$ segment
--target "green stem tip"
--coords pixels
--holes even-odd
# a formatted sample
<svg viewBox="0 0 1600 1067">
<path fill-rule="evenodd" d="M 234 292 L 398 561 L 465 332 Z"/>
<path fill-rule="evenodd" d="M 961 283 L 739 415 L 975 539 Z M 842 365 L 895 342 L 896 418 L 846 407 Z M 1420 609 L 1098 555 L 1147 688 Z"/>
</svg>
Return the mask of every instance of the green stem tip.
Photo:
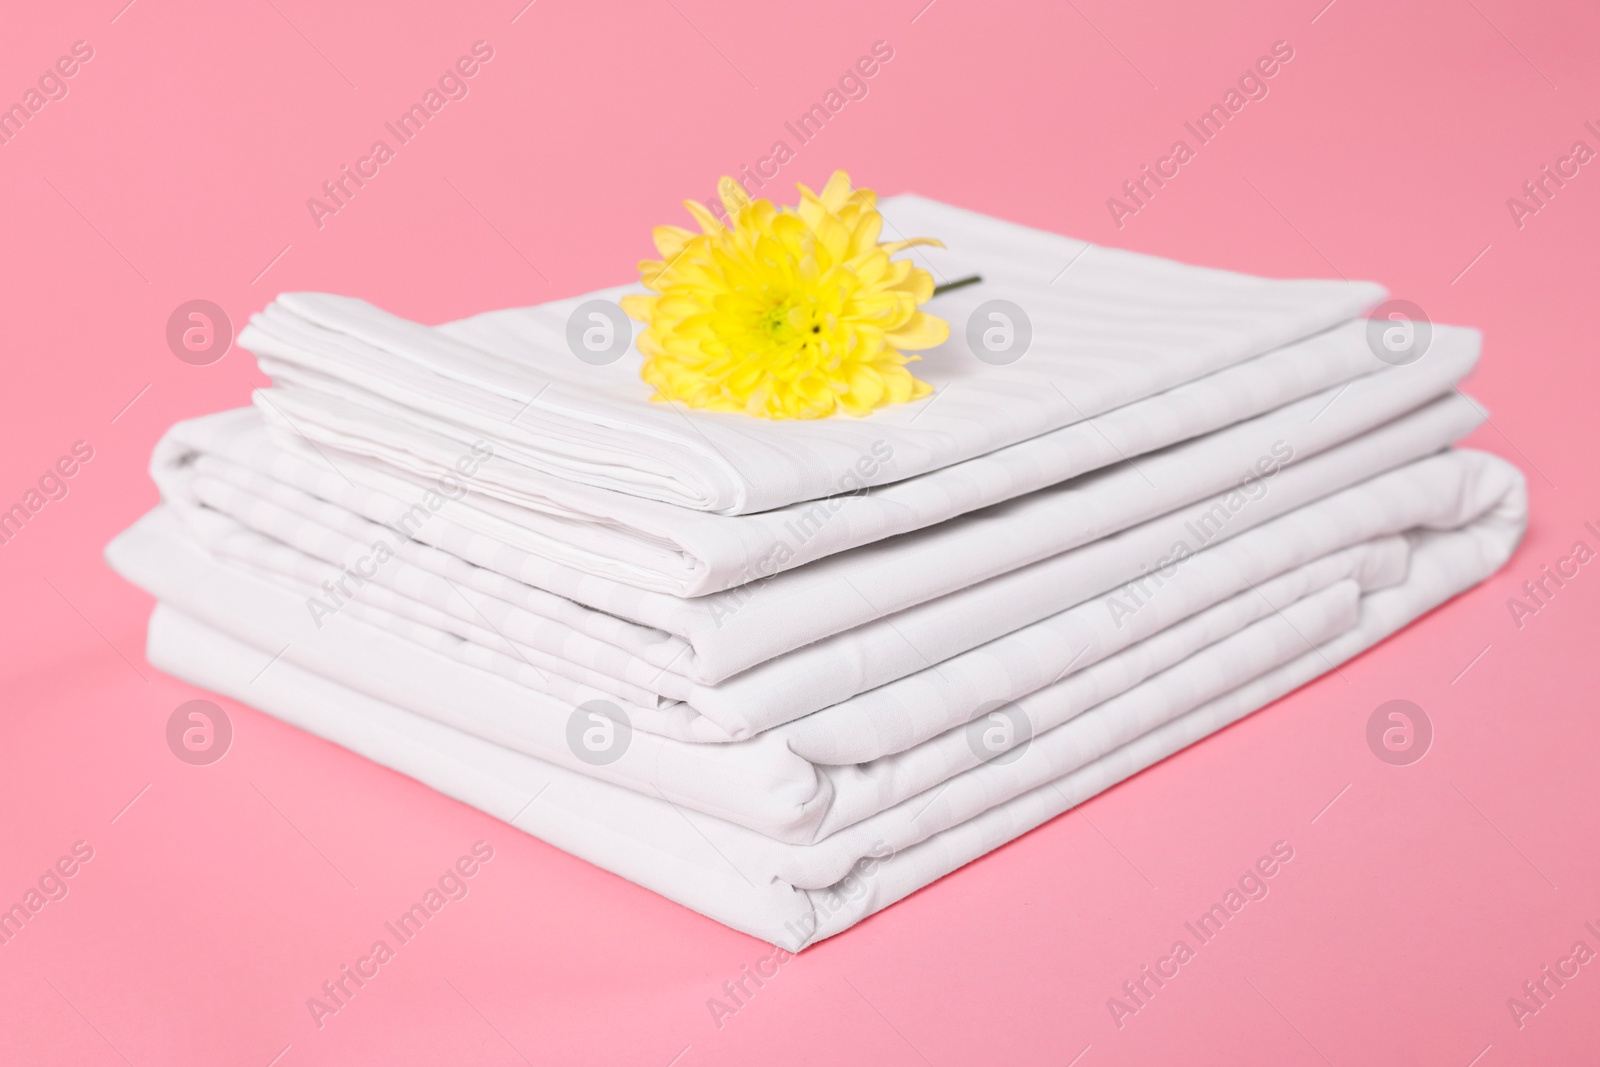
<svg viewBox="0 0 1600 1067">
<path fill-rule="evenodd" d="M 936 297 L 945 293 L 983 281 L 981 275 L 973 275 L 968 277 L 936 286 L 932 295 Z"/>
</svg>

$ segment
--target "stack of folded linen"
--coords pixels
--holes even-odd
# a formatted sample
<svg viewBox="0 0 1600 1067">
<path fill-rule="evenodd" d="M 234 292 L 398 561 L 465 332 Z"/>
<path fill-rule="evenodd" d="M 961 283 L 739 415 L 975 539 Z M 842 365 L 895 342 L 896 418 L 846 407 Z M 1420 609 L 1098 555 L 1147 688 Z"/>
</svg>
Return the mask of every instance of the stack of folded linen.
<svg viewBox="0 0 1600 1067">
<path fill-rule="evenodd" d="M 274 384 L 249 407 L 175 425 L 153 457 L 163 503 L 109 546 L 112 565 L 159 599 L 149 636 L 152 663 L 320 735 L 729 925 L 795 950 L 833 934 L 1330 669 L 1496 570 L 1526 526 L 1524 481 L 1499 458 L 1449 447 L 1483 418 L 1455 386 L 1478 356 L 1477 332 L 1435 325 L 1425 354 L 1400 366 L 1375 357 L 1362 314 L 1384 295 L 1371 283 L 1256 279 L 1088 245 L 910 196 L 881 205 L 894 230 L 939 235 L 946 277 L 973 269 L 984 281 L 935 297 L 928 309 L 954 323 L 954 337 L 915 366 L 935 394 L 861 418 L 772 421 L 651 402 L 634 350 L 605 366 L 576 358 L 566 339 L 575 311 L 622 289 L 425 328 L 352 299 L 284 294 L 240 336 Z M 968 345 L 963 323 L 984 324 L 996 298 L 1032 342 L 1010 363 Z"/>
</svg>

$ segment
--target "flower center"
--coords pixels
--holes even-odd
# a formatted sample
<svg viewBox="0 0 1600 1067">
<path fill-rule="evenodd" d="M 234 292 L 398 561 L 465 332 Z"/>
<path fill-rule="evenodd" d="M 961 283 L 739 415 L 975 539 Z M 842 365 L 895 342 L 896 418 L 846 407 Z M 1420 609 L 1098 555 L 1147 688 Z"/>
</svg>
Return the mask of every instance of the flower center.
<svg viewBox="0 0 1600 1067">
<path fill-rule="evenodd" d="M 794 330 L 789 321 L 789 315 L 792 308 L 791 302 L 787 301 L 774 306 L 767 311 L 763 319 L 762 327 L 775 343 L 782 344 L 793 339 Z"/>
<path fill-rule="evenodd" d="M 814 312 L 789 297 L 771 307 L 762 315 L 758 329 L 776 347 L 796 352 L 817 341 L 821 332 L 821 325 Z"/>
</svg>

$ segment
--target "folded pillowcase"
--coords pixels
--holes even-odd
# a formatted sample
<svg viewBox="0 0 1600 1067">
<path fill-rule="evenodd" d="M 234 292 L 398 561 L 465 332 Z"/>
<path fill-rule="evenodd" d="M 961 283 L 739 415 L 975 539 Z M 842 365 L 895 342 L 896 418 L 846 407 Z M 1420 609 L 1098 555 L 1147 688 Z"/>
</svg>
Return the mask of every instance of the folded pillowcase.
<svg viewBox="0 0 1600 1067">
<path fill-rule="evenodd" d="M 694 597 L 770 576 L 847 549 L 931 525 L 1235 423 L 1364 376 L 1375 375 L 1400 392 L 1465 374 L 1480 345 L 1476 331 L 1443 326 L 1422 363 L 1392 368 L 1371 354 L 1362 320 L 1332 329 L 1098 416 L 947 467 L 865 491 L 859 488 L 881 468 L 896 470 L 898 461 L 888 441 L 875 441 L 836 495 L 751 515 L 715 515 L 583 485 L 484 455 L 504 445 L 499 437 L 485 437 L 463 453 L 460 443 L 413 421 L 404 408 L 368 395 L 355 402 L 319 389 L 277 388 L 256 394 L 256 405 L 277 438 L 322 469 L 338 464 L 330 489 L 337 494 L 352 483 L 405 501 L 412 514 L 428 489 L 457 486 L 466 496 L 459 506 L 445 505 L 451 519 L 472 533 L 583 571 L 649 590 Z M 514 477 L 515 493 L 497 483 Z"/>
<path fill-rule="evenodd" d="M 890 224 L 936 234 L 950 246 L 949 275 L 976 269 L 985 281 L 936 297 L 927 307 L 955 324 L 949 343 L 924 353 L 916 372 L 938 390 L 930 399 L 853 419 L 773 421 L 652 403 L 633 349 L 610 366 L 587 365 L 567 348 L 567 321 L 589 300 L 617 298 L 633 289 L 615 289 L 430 329 L 356 300 L 322 294 L 285 294 L 249 324 L 239 339 L 278 386 L 353 402 L 390 403 L 419 428 L 455 442 L 459 454 L 485 435 L 502 443 L 504 492 L 525 493 L 517 468 L 705 511 L 742 515 L 836 494 L 863 477 L 859 460 L 887 447 L 896 461 L 866 475 L 867 484 L 881 484 L 948 466 L 1153 395 L 1346 321 L 1381 300 L 1385 290 L 1373 283 L 1260 279 L 1092 246 L 913 197 L 887 199 L 882 208 Z M 967 347 L 965 324 L 997 298 L 1026 309 L 1032 341 L 1023 358 L 1002 367 L 983 361 Z M 405 430 L 369 443 L 395 456 L 406 453 L 412 435 Z M 302 431 L 339 433 L 342 427 L 307 407 Z M 925 249 L 931 265 L 944 253 Z"/>
</svg>

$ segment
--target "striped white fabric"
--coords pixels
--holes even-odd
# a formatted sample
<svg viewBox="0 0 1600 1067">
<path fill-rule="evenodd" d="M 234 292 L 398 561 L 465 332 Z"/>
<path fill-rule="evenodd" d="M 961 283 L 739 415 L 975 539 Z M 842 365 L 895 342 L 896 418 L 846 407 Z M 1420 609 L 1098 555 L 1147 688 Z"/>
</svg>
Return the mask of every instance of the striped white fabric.
<svg viewBox="0 0 1600 1067">
<path fill-rule="evenodd" d="M 499 440 L 505 460 L 485 478 L 498 496 L 536 509 L 551 487 L 535 473 L 699 510 L 731 514 L 755 513 L 936 470 L 1123 406 L 1335 326 L 1379 302 L 1385 291 L 1375 283 L 1255 278 L 1094 246 L 908 195 L 884 201 L 885 220 L 898 232 L 939 237 L 950 250 L 918 250 L 941 278 L 979 271 L 985 281 L 937 297 L 927 307 L 952 323 L 952 338 L 915 365 L 936 395 L 857 419 L 772 421 L 648 402 L 653 389 L 641 381 L 636 348 L 611 365 L 593 366 L 577 358 L 567 346 L 567 319 L 585 302 L 643 290 L 623 287 L 432 328 L 413 323 L 351 298 L 305 293 L 282 295 L 239 335 L 277 387 L 263 399 L 318 442 L 428 470 L 445 469 L 482 437 Z M 1020 360 L 1001 366 L 978 359 L 966 343 L 966 323 L 981 304 L 1008 299 L 1030 317 L 1032 342 Z M 862 468 L 875 447 L 891 450 L 894 463 Z"/>
<path fill-rule="evenodd" d="M 583 362 L 566 347 L 568 317 L 588 299 L 615 299 L 620 289 L 430 328 L 324 293 L 282 295 L 240 335 L 274 383 L 250 407 L 177 424 L 158 445 L 151 468 L 164 502 L 107 547 L 110 564 L 159 600 L 149 633 L 152 663 L 320 735 L 730 925 L 798 951 L 1323 673 L 1490 574 L 1511 554 L 1526 525 L 1526 487 L 1514 467 L 1483 453 L 1452 448 L 1484 415 L 1458 388 L 1480 351 L 1476 331 L 1437 325 L 1421 359 L 1396 367 L 1374 355 L 1359 313 L 1384 295 L 1371 283 L 1261 280 L 1088 245 L 910 196 L 884 202 L 890 229 L 948 242 L 925 261 L 942 281 L 979 271 L 984 282 L 936 298 L 955 335 L 917 366 L 936 394 L 865 418 L 778 423 L 651 403 L 633 349 L 608 367 Z M 1034 339 L 1023 359 L 994 366 L 969 349 L 964 324 L 996 298 L 1024 308 Z"/>
<path fill-rule="evenodd" d="M 1526 523 L 1526 498 L 1521 476 L 1501 460 L 1475 453 L 1453 451 L 1380 477 L 1357 509 L 1384 526 L 1419 518 L 1400 537 L 1377 536 L 1341 560 L 1320 561 L 1300 578 L 1308 589 L 1363 556 L 1345 577 L 1332 581 L 1035 736 L 1016 760 L 982 762 L 931 787 L 876 811 L 807 844 L 782 840 L 692 808 L 689 797 L 658 787 L 647 792 L 616 783 L 549 750 L 544 759 L 493 735 L 464 711 L 481 706 L 457 689 L 429 714 L 372 691 L 383 670 L 369 662 L 356 684 L 285 653 L 265 671 L 277 651 L 239 639 L 221 617 L 207 621 L 164 603 L 151 621 L 150 660 L 165 670 L 264 709 L 729 925 L 795 951 L 837 932 L 1336 666 L 1492 572 L 1510 555 Z M 112 545 L 112 559 L 130 577 L 146 564 L 161 571 L 161 533 L 141 523 Z M 1400 555 L 1406 556 L 1404 579 L 1387 583 Z M 431 666 L 452 673 L 472 669 L 442 662 Z M 872 763 L 845 768 L 848 774 L 869 773 Z M 1141 664 L 1126 660 L 1122 668 L 1138 675 Z"/>
<path fill-rule="evenodd" d="M 570 697 L 591 688 L 623 701 L 645 729 L 691 740 L 722 741 L 744 738 L 893 681 L 1136 578 L 1179 540 L 1227 539 L 1335 489 L 1444 447 L 1478 424 L 1481 415 L 1469 401 L 1449 391 L 1453 374 L 1360 379 L 1341 397 L 1317 397 L 1160 453 L 914 533 L 829 558 L 728 596 L 684 601 L 613 584 L 590 608 L 491 568 L 503 558 L 489 542 L 467 558 L 402 537 L 302 488 L 348 497 L 350 486 L 310 462 L 278 465 L 264 436 L 227 432 L 238 420 L 223 416 L 214 438 L 231 447 L 226 455 L 193 451 L 205 428 L 175 431 L 188 443 L 164 449 L 155 469 L 165 496 L 212 553 L 273 575 L 300 593 L 307 620 L 345 610 L 548 693 Z M 717 673 L 706 669 L 731 647 L 745 657 Z M 375 546 L 393 546 L 397 558 L 377 564 Z M 447 520 L 443 515 L 418 528 L 422 537 Z M 1421 402 L 1403 416 L 1383 421 L 1394 409 Z M 445 528 L 437 541 L 450 546 L 454 531 Z M 583 575 L 580 588 L 608 582 Z"/>
<path fill-rule="evenodd" d="M 1511 467 L 1482 453 L 1452 450 L 1338 489 L 1342 472 L 1328 463 L 1312 501 L 1176 561 L 1138 585 L 1087 599 L 1083 576 L 1106 571 L 1103 561 L 1061 556 L 1055 575 L 1031 578 L 1035 601 L 1005 618 L 1027 617 L 1038 603 L 1051 605 L 1037 623 L 980 642 L 940 641 L 939 629 L 904 618 L 894 628 L 924 663 L 895 682 L 848 694 L 847 702 L 734 743 L 704 744 L 636 730 L 617 759 L 596 767 L 574 748 L 569 731 L 575 705 L 435 651 L 353 614 L 310 620 L 300 595 L 242 565 L 215 560 L 167 511 L 159 511 L 112 549 L 111 560 L 124 574 L 189 615 L 334 680 L 512 748 L 647 793 L 663 792 L 690 806 L 778 840 L 814 845 L 979 765 L 993 752 L 974 743 L 968 727 L 1001 703 L 1016 706 L 1038 744 L 1085 711 L 1164 677 L 1173 697 L 1161 706 L 1183 711 L 1354 626 L 1359 598 L 1405 581 L 1410 538 L 1427 529 L 1467 529 L 1470 549 L 1513 544 L 1521 529 L 1521 479 Z M 1104 540 L 1138 546 L 1130 557 L 1152 559 L 1146 547 L 1171 545 L 1201 513 L 1180 510 L 1158 532 Z M 978 613 L 936 604 L 946 633 L 962 632 Z"/>
</svg>

